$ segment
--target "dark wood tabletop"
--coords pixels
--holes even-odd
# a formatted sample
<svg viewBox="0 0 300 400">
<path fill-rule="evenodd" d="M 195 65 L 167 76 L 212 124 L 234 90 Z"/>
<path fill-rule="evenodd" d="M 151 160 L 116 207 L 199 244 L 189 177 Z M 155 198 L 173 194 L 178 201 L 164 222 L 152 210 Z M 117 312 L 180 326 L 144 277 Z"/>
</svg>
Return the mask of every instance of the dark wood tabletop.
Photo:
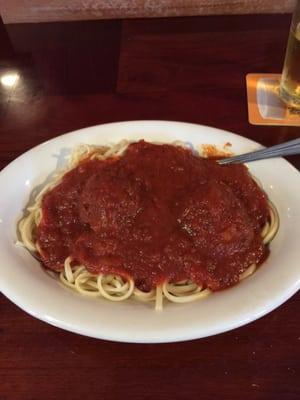
<svg viewBox="0 0 300 400">
<path fill-rule="evenodd" d="M 300 136 L 300 128 L 255 126 L 248 124 L 245 77 L 248 72 L 281 72 L 290 21 L 290 15 L 262 15 L 258 16 L 229 16 L 165 19 L 0 25 L 0 75 L 17 72 L 20 77 L 15 87 L 0 87 L 0 169 L 27 150 L 46 140 L 76 129 L 106 122 L 142 119 L 177 120 L 209 125 L 229 130 L 268 145 L 274 144 Z M 97 399 L 107 400 L 124 399 L 137 400 L 141 399 L 262 400 L 295 400 L 300 398 L 299 362 L 300 358 L 300 298 L 299 293 L 270 314 L 244 327 L 212 337 L 183 343 L 152 345 L 114 343 L 81 336 L 53 327 L 28 315 L 4 297 L 0 295 L 0 400 Z M 296 167 L 300 169 L 300 156 L 289 158 Z"/>
</svg>

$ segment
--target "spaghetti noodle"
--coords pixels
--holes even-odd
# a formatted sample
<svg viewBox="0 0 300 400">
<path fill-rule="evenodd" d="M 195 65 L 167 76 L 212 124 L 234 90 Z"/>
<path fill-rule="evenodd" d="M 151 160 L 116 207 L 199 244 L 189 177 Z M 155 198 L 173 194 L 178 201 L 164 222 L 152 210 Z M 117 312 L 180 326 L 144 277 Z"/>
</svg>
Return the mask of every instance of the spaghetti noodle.
<svg viewBox="0 0 300 400">
<path fill-rule="evenodd" d="M 124 155 L 129 147 L 128 141 L 123 141 L 111 147 L 101 147 L 85 145 L 79 146 L 71 155 L 68 168 L 55 176 L 52 182 L 44 187 L 42 191 L 35 197 L 34 204 L 29 206 L 25 215 L 19 223 L 19 231 L 22 244 L 31 252 L 39 256 L 46 267 L 56 270 L 58 272 L 60 280 L 64 285 L 73 289 L 85 296 L 94 297 L 101 297 L 113 301 L 122 301 L 131 297 L 138 300 L 146 302 L 155 302 L 155 306 L 156 310 L 162 310 L 164 299 L 177 303 L 184 303 L 193 301 L 204 298 L 213 291 L 237 283 L 237 281 L 244 279 L 253 274 L 257 267 L 257 262 L 252 262 L 245 267 L 240 267 L 241 272 L 228 283 L 226 283 L 227 275 L 219 279 L 217 283 L 213 280 L 211 284 L 207 284 L 200 285 L 198 273 L 191 273 L 184 279 L 176 281 L 172 278 L 177 277 L 176 273 L 169 273 L 171 280 L 167 275 L 156 279 L 154 287 L 148 284 L 145 291 L 145 285 L 138 284 L 131 274 L 119 268 L 115 267 L 116 262 L 113 256 L 106 257 L 107 255 L 99 257 L 107 266 L 101 270 L 94 267 L 94 261 L 90 262 L 90 255 L 86 255 L 86 248 L 82 249 L 86 244 L 95 241 L 95 235 L 97 236 L 97 252 L 101 251 L 101 245 L 115 247 L 115 242 L 110 239 L 112 230 L 103 238 L 99 238 L 99 229 L 105 230 L 112 229 L 111 226 L 118 231 L 120 220 L 123 224 L 123 220 L 119 218 L 119 213 L 116 218 L 114 214 L 115 209 L 121 210 L 120 215 L 127 212 L 126 217 L 128 220 L 134 213 L 134 219 L 141 212 L 140 197 L 131 191 L 128 198 L 128 188 L 120 187 L 116 193 L 126 197 L 126 202 L 121 199 L 120 202 L 115 196 L 115 203 L 111 205 L 111 197 L 114 193 L 102 191 L 100 182 L 104 182 L 103 185 L 107 185 L 108 189 L 112 188 L 111 183 L 107 183 L 102 176 L 102 164 L 108 168 L 112 168 L 118 160 L 125 158 Z M 75 254 L 69 254 L 64 258 L 63 265 L 51 261 L 52 265 L 49 264 L 46 241 L 56 240 L 51 230 L 51 235 L 46 232 L 42 231 L 41 225 L 48 226 L 52 224 L 51 216 L 53 214 L 51 207 L 57 207 L 56 203 L 52 203 L 54 200 L 50 197 L 55 191 L 54 189 L 66 184 L 66 176 L 71 174 L 80 173 L 84 173 L 84 168 L 89 163 L 99 164 L 100 168 L 97 173 L 100 177 L 96 185 L 93 186 L 93 174 L 89 175 L 90 189 L 89 196 L 93 196 L 93 191 L 97 190 L 97 199 L 106 199 L 106 203 L 97 204 L 96 208 L 89 198 L 84 198 L 85 202 L 80 210 L 85 226 L 89 223 L 89 230 L 97 232 L 94 236 L 88 236 L 90 232 L 80 231 L 77 236 L 76 246 L 81 246 L 80 251 Z M 263 222 L 263 225 L 260 229 L 261 242 L 253 236 L 252 230 L 258 229 L 259 224 L 246 234 L 241 240 L 242 244 L 238 243 L 239 247 L 243 246 L 243 241 L 247 241 L 247 235 L 252 237 L 256 244 L 255 250 L 257 253 L 256 257 L 260 264 L 267 255 L 264 251 L 276 234 L 279 224 L 279 220 L 277 210 L 269 200 L 266 200 L 268 215 L 265 213 L 264 219 L 259 215 Z M 194 239 L 198 228 L 197 224 L 192 232 L 194 220 L 191 220 L 190 214 L 195 213 L 198 219 L 197 209 L 186 206 L 177 219 L 181 225 L 181 229 L 188 233 L 197 243 L 197 246 L 201 246 L 200 234 Z M 227 224 L 225 229 L 220 233 L 223 241 L 218 244 L 226 248 L 230 248 L 231 243 L 237 235 L 236 226 L 241 226 L 244 230 L 243 225 L 240 221 L 245 214 L 241 213 L 236 216 L 233 214 L 229 217 L 236 221 L 230 225 Z M 176 146 L 168 146 L 163 149 L 163 154 L 167 153 L 171 147 L 177 149 L 181 146 L 182 151 L 178 150 L 180 154 L 178 159 L 185 160 L 194 168 L 193 163 L 197 163 L 195 155 L 185 148 L 184 144 L 176 142 Z M 227 177 L 221 178 L 221 187 L 225 194 L 235 206 L 241 204 L 240 200 L 237 201 L 233 199 L 231 192 L 236 190 L 231 183 L 226 181 Z M 86 209 L 87 206 L 94 207 L 92 216 L 102 218 L 102 224 L 100 228 L 96 217 L 91 222 L 90 217 Z M 63 213 L 70 214 L 70 209 L 62 204 L 58 206 L 62 221 L 65 217 Z M 145 234 L 144 227 L 138 231 L 139 238 L 145 236 L 144 243 L 148 246 L 149 239 L 147 238 L 148 230 Z M 181 175 L 180 169 L 184 165 L 182 160 L 180 166 L 174 162 L 171 166 L 174 171 L 177 167 L 176 174 Z M 139 148 L 133 146 L 131 150 L 131 157 L 139 152 Z M 81 183 L 71 190 L 83 193 Z M 175 242 L 175 247 L 185 246 L 186 240 Z M 47 196 L 50 203 L 50 211 L 45 208 L 45 199 Z M 108 207 L 108 212 L 104 215 L 100 205 Z M 173 260 L 173 256 L 177 254 L 177 249 L 172 251 L 170 260 Z M 190 254 L 186 253 L 185 265 L 190 258 Z M 65 226 L 72 225 L 72 220 L 70 217 Z M 88 237 L 82 245 L 80 237 Z M 253 217 L 252 220 L 245 216 L 245 220 L 253 224 Z M 59 193 L 55 196 L 56 201 L 62 198 Z M 111 273 L 107 273 L 110 263 L 112 263 Z M 226 168 L 220 167 L 214 162 L 213 168 Z M 251 190 L 255 191 L 259 190 L 263 193 L 261 190 L 253 186 Z M 131 227 L 131 222 L 126 222 L 125 231 L 127 226 Z M 179 190 L 178 186 L 174 188 L 172 194 Z M 218 196 L 218 191 L 216 195 L 213 188 L 212 190 L 213 196 Z M 75 205 L 73 200 L 72 207 L 77 209 L 78 205 Z M 159 220 L 153 222 L 158 224 L 158 230 L 160 229 Z M 177 156 L 176 152 L 171 151 L 172 156 Z M 193 200 L 193 204 L 197 202 L 197 195 Z M 240 195 L 244 202 L 248 200 L 243 198 L 244 194 Z M 217 212 L 216 209 L 212 209 L 212 215 Z M 193 274 L 197 277 L 196 281 L 192 279 Z M 151 235 L 155 237 L 156 233 L 154 230 Z M 169 243 L 165 248 L 164 252 L 168 250 Z M 154 186 L 157 180 L 151 180 Z M 248 255 L 245 260 L 252 259 Z M 119 234 L 114 231 L 113 231 L 114 236 Z M 183 257 L 178 252 L 178 258 Z M 128 263 L 133 262 L 128 257 Z M 256 212 L 253 207 L 250 211 Z M 219 285 L 224 281 L 223 287 Z M 248 180 L 247 185 L 252 185 Z M 66 185 L 71 185 L 70 180 Z M 211 259 L 208 259 L 210 264 L 212 264 Z M 82 261 L 87 259 L 87 264 Z M 215 264 L 210 268 L 216 268 Z M 159 203 L 156 209 L 159 210 Z M 160 218 L 164 218 L 163 213 Z M 68 234 L 68 228 L 66 228 L 67 235 Z M 130 242 L 126 245 L 130 247 Z M 151 190 L 147 187 L 146 191 Z M 257 214 L 254 218 L 258 219 Z M 205 229 L 211 229 L 206 226 Z M 127 165 L 123 164 L 122 168 Z M 168 233 L 165 236 L 170 234 L 168 229 Z M 118 174 L 122 173 L 118 170 Z M 155 218 L 151 215 L 151 219 Z M 119 269 L 121 273 L 117 273 Z M 234 223 L 239 224 L 235 226 Z M 167 228 L 163 226 L 162 229 Z M 198 262 L 197 259 L 194 264 Z"/>
</svg>

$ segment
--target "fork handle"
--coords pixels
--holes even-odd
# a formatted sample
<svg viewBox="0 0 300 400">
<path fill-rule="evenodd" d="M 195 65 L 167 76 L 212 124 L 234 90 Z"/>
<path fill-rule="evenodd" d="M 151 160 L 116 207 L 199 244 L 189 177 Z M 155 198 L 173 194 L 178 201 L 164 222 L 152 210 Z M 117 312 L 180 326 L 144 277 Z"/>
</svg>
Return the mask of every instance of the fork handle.
<svg viewBox="0 0 300 400">
<path fill-rule="evenodd" d="M 222 165 L 233 163 L 241 163 L 254 161 L 258 160 L 291 155 L 300 154 L 300 138 L 293 140 L 276 145 L 266 148 L 251 152 L 231 157 L 218 160 L 218 163 Z"/>
</svg>

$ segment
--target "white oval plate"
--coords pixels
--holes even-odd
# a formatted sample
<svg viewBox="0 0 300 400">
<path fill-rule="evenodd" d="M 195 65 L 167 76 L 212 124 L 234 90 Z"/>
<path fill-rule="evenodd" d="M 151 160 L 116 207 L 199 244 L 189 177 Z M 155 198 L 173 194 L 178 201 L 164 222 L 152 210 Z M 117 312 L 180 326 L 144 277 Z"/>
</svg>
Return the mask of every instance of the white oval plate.
<svg viewBox="0 0 300 400">
<path fill-rule="evenodd" d="M 46 274 L 37 261 L 24 249 L 16 246 L 16 223 L 22 214 L 22 210 L 27 202 L 31 191 L 62 163 L 62 157 L 79 143 L 100 144 L 116 143 L 122 139 L 136 140 L 143 138 L 149 141 L 172 142 L 176 140 L 188 141 L 195 146 L 205 143 L 221 146 L 230 141 L 234 154 L 258 149 L 260 145 L 243 137 L 224 131 L 204 126 L 176 122 L 158 121 L 135 121 L 102 125 L 84 129 L 58 137 L 40 145 L 25 153 L 5 168 L 0 174 L 0 250 L 1 258 L 0 289 L 10 300 L 30 314 L 48 323 L 67 330 L 92 337 L 116 341 L 148 343 L 181 341 L 205 337 L 227 331 L 251 322 L 276 308 L 293 295 L 300 288 L 300 247 L 298 242 L 300 235 L 300 173 L 282 158 L 254 162 L 249 165 L 250 170 L 262 183 L 264 188 L 278 209 L 280 217 L 280 230 L 271 244 L 271 254 L 262 267 L 252 276 L 236 286 L 221 292 L 215 293 L 201 301 L 185 304 L 166 303 L 162 312 L 155 312 L 153 305 L 130 300 L 118 304 L 104 299 L 91 299 L 82 297 Z"/>
</svg>

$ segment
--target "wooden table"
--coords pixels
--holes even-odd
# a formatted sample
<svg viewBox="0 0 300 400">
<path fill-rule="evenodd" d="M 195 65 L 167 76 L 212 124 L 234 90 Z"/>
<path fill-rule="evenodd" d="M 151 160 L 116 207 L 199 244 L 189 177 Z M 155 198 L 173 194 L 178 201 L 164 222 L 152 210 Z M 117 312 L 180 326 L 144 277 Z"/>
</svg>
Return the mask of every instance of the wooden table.
<svg viewBox="0 0 300 400">
<path fill-rule="evenodd" d="M 29 148 L 63 133 L 87 126 L 114 121 L 141 119 L 178 120 L 210 125 L 232 131 L 269 145 L 300 136 L 300 128 L 250 126 L 247 118 L 245 76 L 248 72 L 280 72 L 289 28 L 290 16 L 208 17 L 173 19 L 60 23 L 0 26 L 1 73 L 16 72 L 21 76 L 15 87 L 1 87 L 0 134 L 0 167 L 2 168 Z M 299 314 L 300 298 L 299 293 L 270 314 L 249 325 L 218 336 L 183 343 L 156 345 L 138 345 L 107 342 L 80 336 L 55 328 L 27 315 L 4 297 L 0 297 L 0 400 L 94 399 L 111 400 L 168 399 L 235 400 L 246 399 L 295 400 L 300 398 L 299 368 L 300 344 Z M 292 157 L 290 161 L 300 169 L 300 157 Z"/>
</svg>

